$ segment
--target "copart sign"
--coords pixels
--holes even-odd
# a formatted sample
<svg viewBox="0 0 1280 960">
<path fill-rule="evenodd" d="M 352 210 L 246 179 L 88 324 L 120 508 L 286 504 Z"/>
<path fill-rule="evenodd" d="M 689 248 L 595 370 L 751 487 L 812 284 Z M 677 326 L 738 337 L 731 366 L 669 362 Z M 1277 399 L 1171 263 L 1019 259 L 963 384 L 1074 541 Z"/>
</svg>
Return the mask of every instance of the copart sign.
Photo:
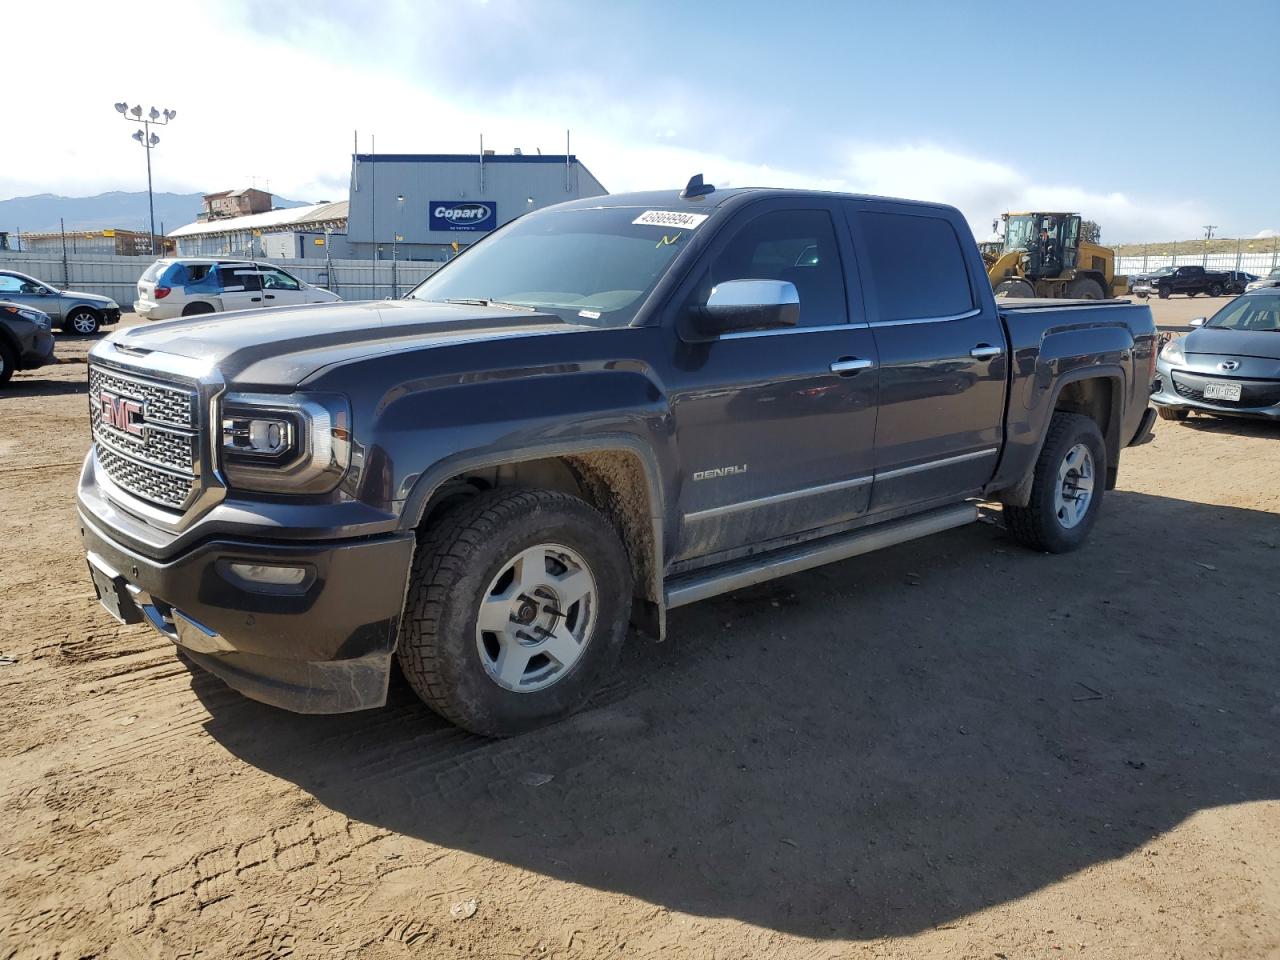
<svg viewBox="0 0 1280 960">
<path fill-rule="evenodd" d="M 489 201 L 432 201 L 430 205 L 430 231 L 466 231 L 470 232 L 487 231 L 494 229 L 497 224 L 496 203 Z"/>
</svg>

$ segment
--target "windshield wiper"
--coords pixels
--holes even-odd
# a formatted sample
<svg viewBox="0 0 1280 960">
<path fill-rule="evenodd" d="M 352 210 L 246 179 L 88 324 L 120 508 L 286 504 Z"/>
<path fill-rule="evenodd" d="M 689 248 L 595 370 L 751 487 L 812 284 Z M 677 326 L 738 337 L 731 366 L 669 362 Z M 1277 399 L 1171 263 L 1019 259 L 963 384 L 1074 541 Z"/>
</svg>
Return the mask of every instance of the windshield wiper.
<svg viewBox="0 0 1280 960">
<path fill-rule="evenodd" d="M 528 305 L 485 298 L 447 298 L 442 302 L 464 305 L 487 306 L 531 312 L 536 312 L 536 308 Z"/>
</svg>

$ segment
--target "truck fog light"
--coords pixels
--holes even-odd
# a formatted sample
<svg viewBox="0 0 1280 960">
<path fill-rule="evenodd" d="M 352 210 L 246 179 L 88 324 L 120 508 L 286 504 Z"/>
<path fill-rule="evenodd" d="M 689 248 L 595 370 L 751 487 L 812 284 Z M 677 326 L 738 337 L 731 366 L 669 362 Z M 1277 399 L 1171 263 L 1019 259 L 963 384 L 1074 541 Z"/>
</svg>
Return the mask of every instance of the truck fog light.
<svg viewBox="0 0 1280 960">
<path fill-rule="evenodd" d="M 228 565 L 232 573 L 248 582 L 279 586 L 293 586 L 303 583 L 308 571 L 302 567 L 280 566 L 232 562 Z"/>
</svg>

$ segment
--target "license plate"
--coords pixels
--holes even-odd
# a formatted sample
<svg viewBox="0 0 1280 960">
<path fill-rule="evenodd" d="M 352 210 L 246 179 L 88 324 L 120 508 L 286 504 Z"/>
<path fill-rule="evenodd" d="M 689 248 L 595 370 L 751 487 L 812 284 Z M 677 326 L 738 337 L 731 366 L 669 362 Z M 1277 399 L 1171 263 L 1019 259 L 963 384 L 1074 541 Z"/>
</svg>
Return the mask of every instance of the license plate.
<svg viewBox="0 0 1280 960">
<path fill-rule="evenodd" d="M 142 613 L 128 591 L 123 577 L 113 577 L 90 562 L 89 567 L 99 602 L 109 613 L 122 623 L 130 624 L 142 622 Z"/>
<path fill-rule="evenodd" d="M 1232 401 L 1240 401 L 1242 394 L 1242 384 L 1233 382 L 1206 383 L 1203 393 L 1206 400 L 1214 399 Z"/>
</svg>

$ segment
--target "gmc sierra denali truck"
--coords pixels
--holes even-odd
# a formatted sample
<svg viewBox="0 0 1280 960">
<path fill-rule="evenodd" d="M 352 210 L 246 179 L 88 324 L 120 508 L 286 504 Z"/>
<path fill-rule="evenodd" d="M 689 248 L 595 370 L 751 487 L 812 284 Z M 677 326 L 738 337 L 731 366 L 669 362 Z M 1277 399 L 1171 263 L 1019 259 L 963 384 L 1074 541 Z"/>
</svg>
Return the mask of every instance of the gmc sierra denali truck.
<svg viewBox="0 0 1280 960">
<path fill-rule="evenodd" d="M 383 705 L 394 657 L 417 694 L 449 721 L 486 735 L 514 734 L 571 712 L 612 668 L 630 624 L 660 640 L 672 607 L 971 522 L 981 501 L 1000 501 L 1010 535 L 1040 551 L 1071 551 L 1085 540 L 1116 477 L 1121 449 L 1148 440 L 1154 412 L 1147 404 L 1157 344 L 1149 308 L 1123 302 L 995 301 L 969 228 L 953 207 L 868 197 L 763 189 L 715 190 L 695 178 L 685 190 L 590 198 L 531 213 L 501 227 L 400 300 L 287 307 L 187 319 L 122 331 L 93 349 L 88 372 L 93 443 L 78 485 L 79 518 L 91 576 L 103 605 L 122 622 L 150 621 L 194 661 L 248 696 L 299 712 L 349 711 Z"/>
</svg>

